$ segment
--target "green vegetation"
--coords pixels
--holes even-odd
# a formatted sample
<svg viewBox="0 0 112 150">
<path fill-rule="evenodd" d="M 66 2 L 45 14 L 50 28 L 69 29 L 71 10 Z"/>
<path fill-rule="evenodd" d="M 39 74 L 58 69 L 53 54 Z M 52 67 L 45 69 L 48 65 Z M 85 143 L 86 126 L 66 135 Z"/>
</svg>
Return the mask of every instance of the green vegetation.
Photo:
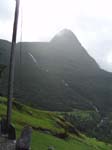
<svg viewBox="0 0 112 150">
<path fill-rule="evenodd" d="M 45 111 L 37 110 L 19 103 L 14 100 L 13 103 L 13 118 L 12 116 L 13 124 L 15 125 L 17 133 L 17 136 L 19 136 L 23 126 L 28 125 L 32 126 L 33 130 L 32 141 L 32 150 L 47 150 L 49 146 L 51 146 L 55 148 L 55 150 L 100 150 L 111 150 L 112 148 L 112 146 L 108 144 L 106 144 L 102 142 L 97 141 L 97 140 L 92 138 L 88 138 L 88 137 L 83 135 L 77 131 L 74 134 L 69 132 L 69 128 L 73 127 L 71 126 L 73 125 L 66 121 L 60 113 Z M 6 98 L 0 97 L 0 117 L 6 114 Z M 65 138 L 59 138 L 61 137 L 57 136 L 62 134 L 65 134 Z M 66 129 L 68 130 L 66 133 Z"/>
<path fill-rule="evenodd" d="M 34 133 L 33 142 L 34 143 L 36 144 L 32 145 L 33 150 L 47 150 L 48 146 L 52 146 L 55 147 L 56 150 L 111 150 L 112 146 L 110 145 L 105 144 L 101 142 L 96 141 L 96 139 L 91 139 L 86 137 L 82 139 L 78 138 L 75 136 L 66 140 L 59 139 L 50 135 L 48 135 L 41 133 L 37 132 L 39 133 Z"/>
<path fill-rule="evenodd" d="M 112 113 L 109 113 L 104 116 L 103 116 L 98 112 L 97 112 L 94 110 L 84 110 L 74 109 L 74 111 L 72 112 L 67 112 L 61 113 L 65 119 L 67 121 L 68 121 L 76 127 L 81 133 L 85 134 L 90 137 L 94 137 L 102 141 L 112 143 L 112 131 L 111 133 L 112 125 Z"/>
<path fill-rule="evenodd" d="M 99 123 L 101 119 L 101 115 L 97 112 L 93 110 L 87 110 L 89 111 L 85 110 L 81 110 L 76 109 L 75 108 L 73 112 L 69 112 L 61 113 L 64 117 L 64 118 L 70 122 L 80 131 L 90 136 L 94 136 L 93 137 L 95 136 L 95 131 L 97 127 L 97 126 Z"/>
</svg>

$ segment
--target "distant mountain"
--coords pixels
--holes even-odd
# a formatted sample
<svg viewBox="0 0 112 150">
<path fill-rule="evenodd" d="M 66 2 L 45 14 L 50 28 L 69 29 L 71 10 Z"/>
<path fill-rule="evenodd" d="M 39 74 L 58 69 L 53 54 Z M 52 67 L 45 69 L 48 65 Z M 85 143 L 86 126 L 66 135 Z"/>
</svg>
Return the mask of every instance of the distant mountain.
<svg viewBox="0 0 112 150">
<path fill-rule="evenodd" d="M 15 74 L 14 97 L 23 102 L 38 108 L 57 111 L 70 111 L 75 108 L 86 109 L 94 109 L 101 112 L 103 114 L 109 111 L 112 111 L 112 74 L 100 69 L 99 65 L 96 62 L 92 57 L 90 57 L 86 50 L 85 50 L 72 31 L 65 29 L 60 32 L 49 42 L 28 42 L 18 43 L 16 50 L 16 57 Z M 8 66 L 9 58 L 10 48 L 11 44 L 8 41 L 0 40 L 0 63 L 4 64 Z M 1 83 L 1 91 L 5 96 L 7 89 L 7 83 L 8 67 L 4 74 Z M 22 49 L 21 54 L 20 51 L 20 43 Z"/>
</svg>

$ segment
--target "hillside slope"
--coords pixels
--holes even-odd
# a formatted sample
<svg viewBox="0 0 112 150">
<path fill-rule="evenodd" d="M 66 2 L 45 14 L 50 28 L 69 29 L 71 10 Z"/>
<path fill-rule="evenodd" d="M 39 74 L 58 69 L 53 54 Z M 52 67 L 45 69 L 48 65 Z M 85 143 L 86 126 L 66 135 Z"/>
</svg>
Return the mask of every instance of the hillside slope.
<svg viewBox="0 0 112 150">
<path fill-rule="evenodd" d="M 74 108 L 92 110 L 95 108 L 103 115 L 108 112 L 112 112 L 112 91 L 111 93 L 112 87 L 112 74 L 100 69 L 98 65 L 93 58 L 89 56 L 85 49 L 82 46 L 74 34 L 69 30 L 65 29 L 58 34 L 49 42 L 25 42 L 21 43 L 22 50 L 20 54 L 20 43 L 17 44 L 16 55 L 15 78 L 15 84 L 14 97 L 15 97 L 22 102 L 33 106 L 39 108 L 48 110 L 61 111 L 72 111 Z M 9 60 L 10 44 L 9 42 L 0 39 L 0 63 L 8 65 Z M 6 96 L 7 86 L 7 77 L 8 73 L 6 69 L 0 85 L 1 92 Z"/>
<path fill-rule="evenodd" d="M 64 120 L 63 116 L 58 113 L 39 110 L 29 107 L 17 102 L 14 99 L 13 104 L 13 115 L 12 119 L 14 124 L 16 128 L 17 134 L 19 136 L 21 130 L 25 125 L 29 125 L 33 127 L 32 143 L 31 148 L 32 146 L 32 150 L 46 150 L 49 148 L 47 147 L 52 147 L 56 150 L 81 150 L 111 150 L 112 148 L 112 146 L 111 145 L 100 142 L 95 139 L 89 138 L 83 135 L 77 131 L 74 133 L 67 132 L 67 134 L 66 139 L 56 135 L 59 135 L 65 132 L 65 127 L 69 127 L 68 128 L 72 125 L 70 123 L 65 120 Z M 5 115 L 6 113 L 6 98 L 0 97 L 0 117 Z M 78 134 L 78 135 L 76 134 L 77 132 Z"/>
</svg>

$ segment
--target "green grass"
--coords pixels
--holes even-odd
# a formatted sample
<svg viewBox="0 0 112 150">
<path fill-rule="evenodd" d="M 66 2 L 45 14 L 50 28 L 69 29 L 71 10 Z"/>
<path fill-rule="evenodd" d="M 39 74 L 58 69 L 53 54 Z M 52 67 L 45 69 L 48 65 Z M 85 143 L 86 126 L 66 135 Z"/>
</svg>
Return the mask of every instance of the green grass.
<svg viewBox="0 0 112 150">
<path fill-rule="evenodd" d="M 16 128 L 17 136 L 19 136 L 22 129 L 25 125 L 29 125 L 33 127 L 34 128 L 38 128 L 45 129 L 52 132 L 49 132 L 49 134 L 45 133 L 45 132 L 33 130 L 32 139 L 32 145 L 31 143 L 32 150 L 47 150 L 49 146 L 53 146 L 55 149 L 56 150 L 111 150 L 112 148 L 112 146 L 111 145 L 100 142 L 95 139 L 86 137 L 85 135 L 80 135 L 80 137 L 78 137 L 74 134 L 70 134 L 69 132 L 69 136 L 66 140 L 58 138 L 52 135 L 54 133 L 62 133 L 65 131 L 64 127 L 72 125 L 70 123 L 66 122 L 60 114 L 53 112 L 44 111 L 40 110 L 37 110 L 14 101 L 13 105 L 12 120 Z M 6 98 L 0 97 L 0 117 L 6 114 Z"/>
<path fill-rule="evenodd" d="M 111 150 L 112 148 L 112 146 L 110 145 L 106 145 L 105 143 L 101 142 L 99 142 L 95 139 L 91 139 L 86 137 L 83 139 L 81 139 L 75 136 L 66 140 L 59 139 L 50 135 L 48 135 L 41 133 L 37 132 L 36 134 L 34 131 L 33 135 L 32 144 L 33 142 L 32 147 L 32 149 L 35 150 L 47 150 L 49 146 L 51 146 L 55 147 L 56 150 Z"/>
</svg>

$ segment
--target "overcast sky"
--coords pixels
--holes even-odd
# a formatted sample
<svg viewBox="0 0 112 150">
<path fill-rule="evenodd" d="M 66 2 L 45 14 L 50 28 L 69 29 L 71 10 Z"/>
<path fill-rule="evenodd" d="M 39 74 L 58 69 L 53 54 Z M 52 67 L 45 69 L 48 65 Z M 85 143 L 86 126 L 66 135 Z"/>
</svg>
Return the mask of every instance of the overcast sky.
<svg viewBox="0 0 112 150">
<path fill-rule="evenodd" d="M 19 16 L 18 41 L 20 41 L 21 21 L 22 23 L 22 40 L 25 41 L 48 41 L 58 32 L 64 28 L 67 28 L 72 30 L 82 44 L 86 49 L 90 55 L 94 57 L 95 59 L 103 69 L 105 69 L 109 71 L 112 71 L 112 0 L 21 0 L 20 14 Z M 13 21 L 14 14 L 15 0 L 0 0 L 0 38 L 2 39 L 6 39 L 10 41 L 11 41 Z"/>
</svg>

